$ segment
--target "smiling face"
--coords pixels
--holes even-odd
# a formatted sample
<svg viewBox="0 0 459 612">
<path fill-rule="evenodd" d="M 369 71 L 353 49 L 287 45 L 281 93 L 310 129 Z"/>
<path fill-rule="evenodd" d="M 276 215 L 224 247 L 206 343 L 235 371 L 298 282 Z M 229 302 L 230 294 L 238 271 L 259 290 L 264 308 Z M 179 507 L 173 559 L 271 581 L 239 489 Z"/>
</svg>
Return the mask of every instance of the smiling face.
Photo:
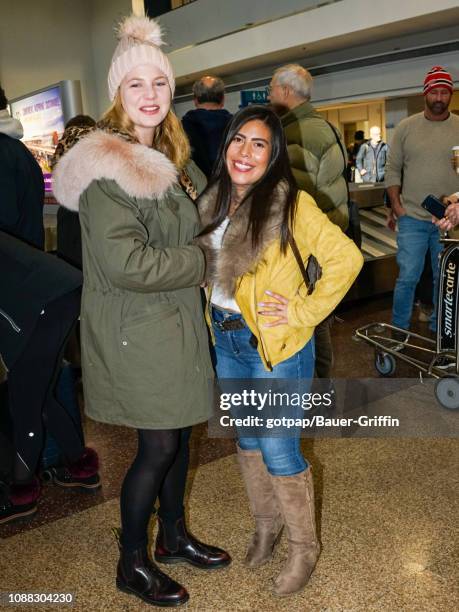
<svg viewBox="0 0 459 612">
<path fill-rule="evenodd" d="M 126 113 L 134 124 L 136 134 L 142 144 L 151 145 L 155 128 L 162 123 L 170 110 L 171 100 L 171 93 L 167 77 L 155 66 L 151 64 L 144 64 L 135 67 L 125 76 L 120 86 L 120 93 L 122 105 Z"/>
<path fill-rule="evenodd" d="M 238 195 L 243 195 L 251 186 L 259 181 L 264 175 L 270 162 L 272 149 L 272 138 L 271 131 L 263 121 L 259 120 L 251 120 L 244 124 L 235 135 L 226 152 L 226 164 L 229 175 Z"/>
</svg>

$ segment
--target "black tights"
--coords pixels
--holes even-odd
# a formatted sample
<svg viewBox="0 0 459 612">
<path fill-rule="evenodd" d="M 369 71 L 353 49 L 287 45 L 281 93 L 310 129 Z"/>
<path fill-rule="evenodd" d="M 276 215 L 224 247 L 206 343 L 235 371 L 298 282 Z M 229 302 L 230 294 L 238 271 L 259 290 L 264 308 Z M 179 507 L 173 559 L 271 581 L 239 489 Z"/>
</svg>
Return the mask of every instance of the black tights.
<svg viewBox="0 0 459 612">
<path fill-rule="evenodd" d="M 183 514 L 183 503 L 189 459 L 189 442 L 191 427 L 182 429 L 168 430 L 138 430 L 138 448 L 136 457 L 128 471 L 122 485 L 120 502 L 121 508 L 122 543 L 125 553 L 147 545 L 147 526 L 158 496 L 160 501 L 159 517 L 166 522 L 178 520 Z"/>
</svg>

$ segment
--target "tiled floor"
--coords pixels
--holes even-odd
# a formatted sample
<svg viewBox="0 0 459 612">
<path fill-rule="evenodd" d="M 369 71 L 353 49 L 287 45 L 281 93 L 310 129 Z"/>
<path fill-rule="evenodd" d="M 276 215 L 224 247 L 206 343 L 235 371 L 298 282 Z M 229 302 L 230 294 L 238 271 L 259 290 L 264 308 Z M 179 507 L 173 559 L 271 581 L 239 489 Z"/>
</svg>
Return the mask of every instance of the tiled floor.
<svg viewBox="0 0 459 612">
<path fill-rule="evenodd" d="M 200 467 L 195 474 L 190 501 L 190 520 L 194 531 L 232 551 L 234 562 L 228 570 L 205 574 L 189 567 L 175 566 L 168 571 L 188 587 L 191 597 L 188 609 L 203 611 L 263 610 L 354 611 L 383 610 L 389 612 L 400 610 L 453 612 L 458 609 L 457 569 L 457 493 L 450 485 L 454 470 L 448 459 L 458 449 L 452 441 L 360 440 L 322 440 L 314 442 L 313 455 L 318 467 L 315 476 L 323 551 L 310 583 L 302 593 L 287 599 L 277 599 L 270 594 L 271 579 L 280 569 L 286 554 L 286 543 L 284 538 L 272 562 L 257 570 L 247 571 L 241 562 L 252 525 L 234 455 L 219 459 Z M 5 540 L 2 546 L 2 583 L 15 590 L 73 592 L 76 598 L 75 610 L 143 610 L 142 603 L 116 591 L 113 585 L 113 573 L 117 558 L 116 546 L 109 529 L 118 523 L 118 503 L 113 499 L 94 507 Z M 434 472 L 431 465 L 439 466 Z"/>
<path fill-rule="evenodd" d="M 270 580 L 279 570 L 286 553 L 285 537 L 272 563 L 254 571 L 245 570 L 241 562 L 252 525 L 243 488 L 236 465 L 233 440 L 208 439 L 205 426 L 194 429 L 192 441 L 192 488 L 190 494 L 190 521 L 196 534 L 228 548 L 235 561 L 228 570 L 207 574 L 183 566 L 174 566 L 170 573 L 185 584 L 191 596 L 187 609 L 205 612 L 230 612 L 238 610 L 271 611 L 375 611 L 452 612 L 459 609 L 458 572 L 459 530 L 457 526 L 459 487 L 459 445 L 456 439 L 320 439 L 303 441 L 304 452 L 313 465 L 320 530 L 323 551 L 310 583 L 302 593 L 291 598 L 279 599 L 271 595 Z M 99 451 L 102 461 L 103 492 L 92 495 L 83 495 L 46 486 L 41 500 L 39 514 L 28 523 L 3 526 L 0 531 L 0 591 L 73 592 L 77 598 L 73 610 L 110 611 L 148 609 L 141 601 L 117 592 L 114 586 L 114 570 L 118 553 L 109 528 L 118 524 L 118 498 L 121 479 L 135 450 L 133 431 L 87 422 L 87 441 Z M 352 331 L 366 322 L 390 320 L 390 300 L 383 299 L 343 311 L 340 315 L 344 322 L 335 325 L 336 377 L 375 377 L 372 349 L 351 339 Z M 417 376 L 416 371 L 400 366 L 397 376 Z"/>
</svg>

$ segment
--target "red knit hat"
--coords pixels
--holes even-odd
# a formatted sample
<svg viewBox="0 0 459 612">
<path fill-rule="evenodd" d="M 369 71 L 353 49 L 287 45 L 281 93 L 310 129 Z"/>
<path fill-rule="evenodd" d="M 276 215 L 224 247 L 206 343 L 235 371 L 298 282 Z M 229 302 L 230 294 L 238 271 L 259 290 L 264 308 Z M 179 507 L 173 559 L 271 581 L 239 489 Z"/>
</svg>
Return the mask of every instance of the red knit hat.
<svg viewBox="0 0 459 612">
<path fill-rule="evenodd" d="M 451 75 L 441 66 L 434 66 L 427 74 L 424 81 L 423 94 L 425 95 L 435 88 L 439 87 L 448 89 L 452 94 L 453 90 L 453 83 Z"/>
</svg>

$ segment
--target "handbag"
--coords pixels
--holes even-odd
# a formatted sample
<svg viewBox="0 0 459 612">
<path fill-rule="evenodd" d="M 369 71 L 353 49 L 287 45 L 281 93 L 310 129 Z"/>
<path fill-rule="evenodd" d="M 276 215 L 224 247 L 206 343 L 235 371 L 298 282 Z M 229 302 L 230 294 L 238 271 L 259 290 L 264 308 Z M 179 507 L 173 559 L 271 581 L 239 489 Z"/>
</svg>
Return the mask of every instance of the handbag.
<svg viewBox="0 0 459 612">
<path fill-rule="evenodd" d="M 350 199 L 350 194 L 346 171 L 347 171 L 347 158 L 337 130 L 330 122 L 326 121 L 332 130 L 343 157 L 344 166 L 342 174 L 346 184 L 348 200 L 347 202 L 349 218 L 349 223 L 348 228 L 345 233 L 360 249 L 362 241 L 360 222 L 359 209 L 356 203 Z M 296 260 L 307 289 L 307 295 L 310 295 L 314 290 L 316 282 L 322 277 L 322 269 L 318 261 L 314 255 L 310 255 L 306 267 L 303 261 L 294 237 L 288 230 L 288 241 Z"/>
<path fill-rule="evenodd" d="M 307 288 L 307 295 L 310 295 L 314 290 L 316 282 L 322 277 L 322 269 L 318 261 L 313 254 L 309 256 L 307 266 L 305 266 L 295 240 L 289 229 L 288 237 L 288 241 L 301 272 L 304 281 Z M 332 312 L 316 327 L 325 325 L 330 326 L 334 320 L 334 313 Z"/>
<path fill-rule="evenodd" d="M 322 269 L 318 261 L 314 255 L 310 255 L 306 266 L 305 266 L 295 240 L 289 229 L 288 234 L 288 241 L 296 260 L 307 289 L 307 295 L 310 295 L 314 290 L 316 282 L 322 277 Z"/>
</svg>

